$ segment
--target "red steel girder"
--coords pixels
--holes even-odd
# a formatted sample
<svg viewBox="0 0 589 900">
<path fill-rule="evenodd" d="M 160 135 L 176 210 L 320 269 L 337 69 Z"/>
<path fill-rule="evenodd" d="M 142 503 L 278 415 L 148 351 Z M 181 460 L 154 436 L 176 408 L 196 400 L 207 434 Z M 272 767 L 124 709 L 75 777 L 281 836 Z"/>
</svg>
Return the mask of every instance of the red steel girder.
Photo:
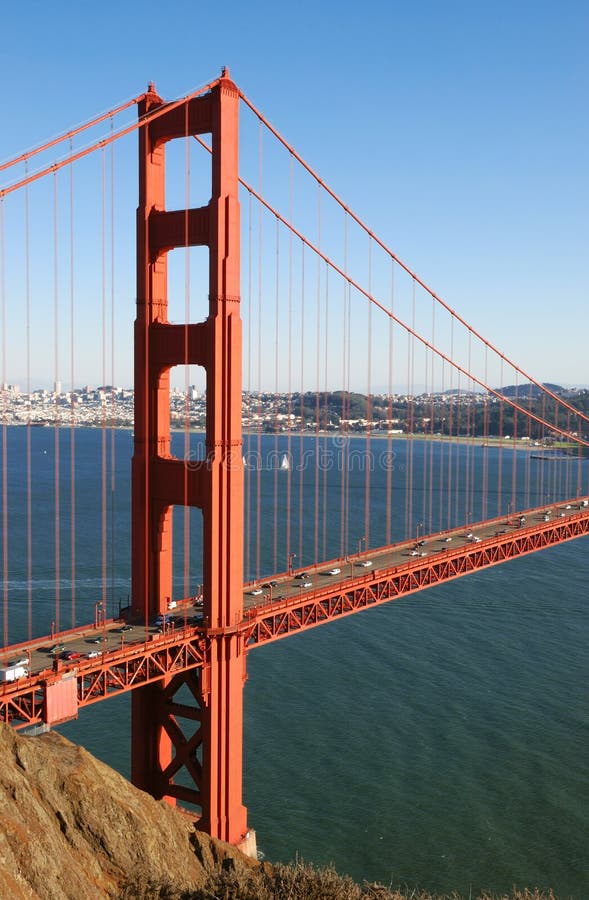
<svg viewBox="0 0 589 900">
<path fill-rule="evenodd" d="M 574 516 L 531 525 L 525 528 L 437 554 L 426 559 L 420 558 L 389 569 L 374 570 L 343 582 L 335 582 L 326 587 L 290 600 L 248 609 L 247 616 L 249 622 L 245 627 L 245 638 L 249 648 L 274 641 L 362 610 L 484 569 L 557 544 L 589 534 L 589 510 L 584 510 Z"/>
<path fill-rule="evenodd" d="M 9 724 L 19 723 L 19 727 L 29 726 L 43 721 L 44 703 L 45 694 L 43 689 L 32 679 L 25 685 L 18 683 L 14 683 L 3 689 L 0 693 L 0 721 Z"/>
<path fill-rule="evenodd" d="M 390 569 L 375 570 L 291 600 L 251 608 L 240 626 L 232 631 L 238 645 L 252 647 L 288 636 L 362 610 L 484 569 L 557 544 L 589 534 L 589 508 L 568 517 L 537 524 L 426 558 L 416 559 Z M 129 643 L 116 651 L 63 668 L 63 675 L 70 676 L 74 672 L 77 679 L 79 708 L 139 687 L 169 679 L 169 684 L 163 689 L 167 698 L 176 679 L 193 670 L 209 669 L 211 642 L 222 642 L 232 638 L 219 629 L 204 630 L 187 627 L 182 630 L 140 644 Z M 45 687 L 61 675 L 59 671 L 45 670 L 35 676 L 0 686 L 0 720 L 21 727 L 43 722 Z M 172 715 L 194 715 L 184 704 L 172 704 Z M 204 708 L 210 685 L 210 671 L 203 695 Z"/>
<path fill-rule="evenodd" d="M 103 699 L 141 687 L 190 670 L 202 667 L 206 663 L 207 643 L 202 633 L 193 628 L 188 628 L 179 634 L 140 644 L 130 644 L 113 652 L 105 653 L 94 659 L 83 661 L 62 671 L 45 670 L 27 679 L 5 685 L 0 688 L 0 721 L 9 722 L 18 728 L 44 722 L 44 702 L 46 687 L 63 677 L 76 677 L 77 683 L 78 709 Z"/>
<path fill-rule="evenodd" d="M 202 670 L 193 669 L 180 675 L 176 675 L 164 690 L 163 698 L 165 706 L 165 714 L 162 718 L 162 724 L 174 749 L 174 757 L 162 772 L 166 795 L 185 802 L 190 802 L 202 810 L 203 806 L 201 793 L 203 784 L 203 725 L 205 702 L 202 692 Z M 188 689 L 191 696 L 192 705 L 175 701 L 175 694 L 182 688 Z M 183 768 L 190 777 L 190 786 L 176 783 L 174 779 Z M 181 719 L 193 724 L 194 729 L 191 735 L 186 735 L 186 725 L 182 728 Z"/>
</svg>

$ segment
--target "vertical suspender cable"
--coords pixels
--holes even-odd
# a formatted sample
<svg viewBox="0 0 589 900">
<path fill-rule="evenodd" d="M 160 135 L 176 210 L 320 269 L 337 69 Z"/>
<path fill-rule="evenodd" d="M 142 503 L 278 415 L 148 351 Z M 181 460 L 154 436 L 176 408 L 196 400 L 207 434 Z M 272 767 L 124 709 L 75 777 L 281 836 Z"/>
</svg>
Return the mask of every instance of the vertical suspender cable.
<svg viewBox="0 0 589 900">
<path fill-rule="evenodd" d="M 251 193 L 248 194 L 248 263 L 247 286 L 247 346 L 248 350 L 246 364 L 246 382 L 248 398 L 248 407 L 251 411 L 252 395 L 252 254 L 253 250 L 252 243 L 253 225 L 252 220 L 253 214 L 252 207 L 253 199 Z M 251 513 L 251 432 L 248 428 L 246 458 L 248 465 L 245 481 L 245 568 L 245 577 L 249 582 L 251 575 L 251 532 L 252 528 Z"/>
<path fill-rule="evenodd" d="M 32 640 L 32 485 L 31 413 L 31 348 L 30 344 L 31 316 L 30 302 L 31 298 L 30 287 L 30 205 L 29 184 L 25 189 L 25 294 L 26 316 L 26 381 L 27 403 L 26 444 L 26 500 L 27 556 L 27 630 L 28 640 Z M 25 162 L 25 175 L 29 168 Z"/>
<path fill-rule="evenodd" d="M 314 470 L 314 538 L 313 561 L 316 564 L 319 560 L 319 462 L 320 393 L 320 346 L 321 314 L 321 259 L 318 254 L 317 259 L 316 292 L 316 355 L 315 378 L 315 440 L 314 457 L 315 461 Z M 321 189 L 318 185 L 317 221 L 317 247 L 321 248 Z"/>
<path fill-rule="evenodd" d="M 350 522 L 352 505 L 351 500 L 351 474 L 352 466 L 350 438 L 351 394 L 351 370 L 352 348 L 352 287 L 347 283 L 346 288 L 346 297 L 348 332 L 348 337 L 346 351 L 346 382 L 345 386 L 346 408 L 346 419 L 347 423 L 345 432 L 346 436 L 345 445 L 345 464 L 344 468 L 346 483 L 345 545 L 348 553 L 350 548 Z"/>
<path fill-rule="evenodd" d="M 539 460 L 540 470 L 537 486 L 537 490 L 539 493 L 537 500 L 540 504 L 546 504 L 548 499 L 545 493 L 545 464 L 544 466 L 545 460 L 543 458 Z M 544 423 L 546 420 L 546 394 L 542 392 L 541 409 L 541 417 Z M 540 445 L 543 449 L 545 445 L 545 426 L 543 423 L 539 437 Z M 543 452 L 539 455 L 543 456 Z"/>
<path fill-rule="evenodd" d="M 190 563 L 190 512 L 188 490 L 188 467 L 186 463 L 190 458 L 190 378 L 189 355 L 189 325 L 191 314 L 190 302 L 191 288 L 191 273 L 188 224 L 191 192 L 190 187 L 191 177 L 190 156 L 191 138 L 189 132 L 189 121 L 188 117 L 189 105 L 185 102 L 184 109 L 185 124 L 184 219 L 184 400 L 183 435 L 184 451 L 183 518 L 183 598 L 188 598 L 193 592 L 190 585 L 191 568 Z M 175 599 L 172 585 L 172 599 Z M 186 616 L 186 606 L 184 612 Z"/>
<path fill-rule="evenodd" d="M 303 542 L 304 528 L 303 524 L 304 502 L 303 490 L 304 484 L 304 467 L 305 463 L 304 444 L 305 420 L 305 392 L 304 371 L 305 355 L 304 351 L 305 345 L 305 245 L 301 243 L 301 323 L 300 356 L 300 405 L 301 433 L 299 441 L 299 519 L 298 526 L 299 532 L 298 553 L 299 565 L 303 565 Z"/>
<path fill-rule="evenodd" d="M 583 462 L 583 448 L 579 443 L 577 450 L 577 473 L 576 496 L 577 498 L 581 496 L 582 490 Z M 578 423 L 578 428 L 581 433 L 582 424 L 579 420 Z"/>
<path fill-rule="evenodd" d="M 289 562 L 291 558 L 291 500 L 292 478 L 292 384 L 293 350 L 292 339 L 293 309 L 293 234 L 289 229 L 288 291 L 288 349 L 287 353 L 288 361 L 287 386 L 287 456 L 289 464 L 289 469 L 287 473 L 286 498 L 286 564 L 285 568 L 289 567 Z M 289 218 L 292 225 L 293 213 L 293 157 L 290 153 L 289 162 Z"/>
<path fill-rule="evenodd" d="M 110 468 L 110 564 L 111 586 L 111 604 L 115 602 L 115 583 L 117 542 L 115 538 L 116 518 L 116 450 L 115 441 L 116 397 L 115 393 L 116 379 L 115 336 L 115 192 L 115 173 L 114 150 L 115 144 L 112 140 L 110 147 L 110 235 L 111 242 L 110 249 L 111 276 L 110 280 L 111 358 L 111 389 Z M 114 122 L 111 115 L 110 125 L 111 137 L 114 132 Z"/>
<path fill-rule="evenodd" d="M 411 391 L 410 378 L 411 336 L 407 332 L 407 359 L 405 408 L 405 514 L 404 518 L 405 528 L 404 539 L 411 537 L 410 515 L 412 488 L 412 474 L 410 466 L 410 434 L 412 429 L 410 391 Z"/>
<path fill-rule="evenodd" d="M 468 432 L 467 447 L 467 472 L 468 476 L 467 483 L 468 489 L 466 492 L 466 523 L 468 531 L 469 519 L 469 515 L 474 520 L 474 505 L 475 501 L 474 488 L 475 481 L 474 472 L 474 462 L 473 458 L 475 445 L 476 423 L 476 414 L 477 404 L 475 400 L 474 390 L 475 386 L 470 376 L 469 379 L 468 392 L 469 390 L 468 406 L 470 413 L 470 420 Z M 469 330 L 468 335 L 468 371 L 472 373 L 472 334 Z"/>
<path fill-rule="evenodd" d="M 343 336 L 342 383 L 341 434 L 340 443 L 341 447 L 340 462 L 341 473 L 340 480 L 340 557 L 345 558 L 348 552 L 347 535 L 347 521 L 348 517 L 347 498 L 347 472 L 348 464 L 347 443 L 347 431 L 346 422 L 348 417 L 347 388 L 347 365 L 350 328 L 348 308 L 349 284 L 344 280 L 343 285 Z M 348 226 L 347 213 L 344 211 L 344 246 L 343 250 L 344 264 L 344 271 L 347 271 L 347 232 Z"/>
<path fill-rule="evenodd" d="M 324 332 L 325 336 L 324 353 L 324 419 L 323 423 L 324 431 L 324 436 L 323 440 L 324 452 L 322 468 L 323 476 L 323 497 L 322 501 L 323 511 L 323 519 L 322 528 L 323 532 L 322 545 L 322 559 L 326 559 L 328 554 L 327 531 L 328 473 L 329 467 L 327 463 L 328 455 L 328 433 L 327 429 L 329 420 L 328 391 L 329 348 L 329 268 L 326 265 L 325 276 L 325 325 Z M 329 556 L 334 555 L 334 550 L 330 545 L 329 550 Z"/>
<path fill-rule="evenodd" d="M 495 514 L 497 516 L 502 515 L 504 507 L 502 493 L 503 487 L 503 425 L 504 402 L 502 398 L 499 402 L 499 443 L 498 462 L 497 485 L 497 508 Z M 504 379 L 503 360 L 500 361 L 500 393 L 503 394 L 503 385 Z"/>
<path fill-rule="evenodd" d="M 543 501 L 547 504 L 552 503 L 554 499 L 552 491 L 553 486 L 553 482 L 552 478 L 555 466 L 547 465 L 548 459 L 542 460 L 543 484 L 543 488 L 546 494 L 546 499 Z M 543 394 L 545 409 L 544 418 L 547 424 L 552 417 L 552 413 L 554 401 L 545 394 Z M 545 426 L 543 430 L 543 448 L 547 448 L 550 429 Z"/>
<path fill-rule="evenodd" d="M 257 320 L 257 359 L 256 363 L 258 400 L 257 405 L 258 418 L 257 423 L 257 456 L 258 462 L 256 484 L 256 578 L 260 578 L 261 546 L 261 484 L 263 471 L 262 458 L 262 377 L 261 373 L 262 355 L 262 326 L 263 266 L 263 206 L 259 203 L 258 226 L 258 287 Z M 259 183 L 258 188 L 260 196 L 262 196 L 263 179 L 263 127 L 260 121 L 259 136 Z"/>
<path fill-rule="evenodd" d="M 386 456 L 387 464 L 386 487 L 386 511 L 385 544 L 390 545 L 392 541 L 391 532 L 392 498 L 393 449 L 392 445 L 393 417 L 393 319 L 391 315 L 388 325 L 388 410 L 387 415 L 388 419 L 387 432 L 387 452 Z M 391 259 L 391 279 L 390 290 L 391 312 L 394 316 L 394 260 Z"/>
<path fill-rule="evenodd" d="M 452 473 L 453 451 L 454 404 L 453 383 L 453 368 L 451 364 L 449 372 L 448 403 L 448 427 L 449 431 L 448 440 L 448 452 L 446 482 L 446 528 L 451 528 L 452 492 Z M 454 359 L 454 319 L 452 316 L 450 326 L 450 360 Z"/>
<path fill-rule="evenodd" d="M 407 369 L 407 430 L 406 445 L 407 461 L 406 484 L 406 536 L 410 537 L 413 533 L 413 503 L 414 481 L 414 463 L 413 444 L 415 407 L 414 402 L 414 366 L 415 342 L 413 336 L 408 332 Z M 412 283 L 412 328 L 415 333 L 415 315 L 416 283 L 413 278 Z"/>
<path fill-rule="evenodd" d="M 422 474 L 421 482 L 422 496 L 420 515 L 421 523 L 424 533 L 427 529 L 428 493 L 428 479 L 429 459 L 431 455 L 432 442 L 428 438 L 428 430 L 426 426 L 426 420 L 427 402 L 429 383 L 428 379 L 429 373 L 429 350 L 426 346 L 424 349 L 423 399 L 421 404 L 422 412 L 422 416 L 421 429 L 423 434 L 423 438 L 421 442 L 422 450 L 421 454 Z"/>
<path fill-rule="evenodd" d="M 517 447 L 519 422 L 517 409 L 513 409 L 512 445 L 511 486 L 511 501 L 512 513 L 518 508 L 517 501 Z M 516 380 L 515 391 L 515 400 L 519 404 L 519 393 L 518 374 L 516 370 L 515 376 Z"/>
<path fill-rule="evenodd" d="M 482 487 L 480 514 L 481 520 L 486 520 L 488 516 L 488 492 L 489 432 L 489 396 L 486 392 L 484 396 L 483 417 L 483 467 L 481 489 Z M 488 345 L 485 344 L 484 353 L 484 380 L 486 386 L 488 383 Z"/>
<path fill-rule="evenodd" d="M 461 454 L 461 438 L 463 411 L 461 392 L 461 373 L 459 369 L 457 373 L 456 406 L 456 432 L 455 436 L 456 450 L 454 458 L 454 474 L 453 481 L 454 487 L 452 500 L 453 512 L 450 522 L 450 527 L 454 527 L 460 522 L 459 509 L 459 497 L 461 489 L 461 470 L 460 466 Z"/>
<path fill-rule="evenodd" d="M 368 302 L 367 331 L 367 394 L 366 423 L 367 421 L 365 456 L 365 506 L 364 527 L 365 549 L 370 547 L 370 511 L 371 489 L 371 466 L 372 462 L 371 447 L 372 401 L 372 310 L 373 304 Z M 368 292 L 372 296 L 372 240 L 369 236 L 368 249 Z"/>
<path fill-rule="evenodd" d="M 107 376 L 106 349 L 107 339 L 106 282 L 106 167 L 105 152 L 104 147 L 101 151 L 101 303 L 102 315 L 101 338 L 101 378 L 102 382 L 101 397 L 101 503 L 102 589 L 103 616 L 105 621 L 107 615 L 107 459 L 107 434 L 106 430 L 107 418 L 106 399 L 105 395 Z"/>
<path fill-rule="evenodd" d="M 571 459 L 570 450 L 567 446 L 565 450 L 566 459 L 564 467 L 564 497 L 569 498 L 571 494 L 570 484 L 571 464 Z M 566 416 L 566 429 L 569 434 L 571 430 L 571 416 L 570 411 L 567 411 Z"/>
<path fill-rule="evenodd" d="M 528 451 L 525 460 L 525 494 L 524 505 L 526 509 L 532 505 L 531 496 L 531 460 L 532 434 L 532 419 L 528 415 L 527 422 L 527 447 Z M 531 412 L 533 408 L 533 387 L 531 383 L 528 386 L 528 411 Z"/>
<path fill-rule="evenodd" d="M 54 384 L 55 410 L 54 439 L 54 543 L 55 561 L 55 606 L 54 625 L 56 632 L 60 631 L 60 610 L 61 582 L 60 561 L 61 557 L 60 534 L 60 452 L 59 389 L 59 286 L 58 253 L 58 175 L 55 171 L 53 185 L 54 255 Z"/>
<path fill-rule="evenodd" d="M 7 422 L 7 401 L 6 397 L 7 387 L 7 375 L 6 356 L 7 352 L 6 321 L 6 261 L 5 238 L 5 211 L 4 198 L 0 198 L 0 273 L 1 311 L 2 337 L 2 384 L 1 388 L 2 400 L 2 525 L 3 547 L 3 647 L 8 646 L 8 473 Z"/>
<path fill-rule="evenodd" d="M 276 217 L 275 240 L 276 245 L 275 252 L 275 306 L 274 315 L 275 323 L 274 346 L 274 387 L 275 397 L 278 397 L 279 389 L 279 346 L 280 272 L 280 238 L 279 221 Z M 275 418 L 274 424 L 274 479 L 273 490 L 274 494 L 273 525 L 273 561 L 272 572 L 278 572 L 278 541 L 279 527 L 278 512 L 279 506 L 278 483 L 279 467 L 278 454 L 279 450 L 278 439 L 278 422 Z"/>
<path fill-rule="evenodd" d="M 75 447 L 76 421 L 75 398 L 75 337 L 74 270 L 74 186 L 73 163 L 69 166 L 70 234 L 70 378 L 70 522 L 70 570 L 71 592 L 71 627 L 75 627 L 76 621 L 76 477 L 75 464 L 76 460 Z M 70 155 L 74 154 L 72 143 L 70 139 Z"/>
<path fill-rule="evenodd" d="M 430 407 L 429 411 L 430 421 L 430 441 L 428 491 L 427 532 L 432 534 L 433 526 L 433 505 L 434 483 L 433 477 L 434 459 L 434 435 L 436 430 L 435 425 L 435 404 L 434 400 L 436 388 L 435 381 L 435 363 L 436 357 L 432 350 L 431 357 L 430 386 Z M 431 340 L 432 346 L 435 346 L 436 334 L 436 304 L 432 297 L 432 336 Z"/>
<path fill-rule="evenodd" d="M 554 502 L 558 502 L 559 498 L 560 480 L 559 475 L 560 467 L 557 461 L 552 467 L 552 482 L 553 498 Z M 556 429 L 559 425 L 559 410 L 558 405 L 555 401 L 554 406 L 554 423 Z"/>
<path fill-rule="evenodd" d="M 440 390 L 443 404 L 441 416 L 440 429 L 443 441 L 440 448 L 438 467 L 438 501 L 437 524 L 437 530 L 441 530 L 443 526 L 443 515 L 445 494 L 444 491 L 444 481 L 445 455 L 449 446 L 449 437 L 447 437 L 447 430 L 449 426 L 448 409 L 446 402 L 445 387 L 446 361 L 442 359 L 441 370 Z"/>
</svg>

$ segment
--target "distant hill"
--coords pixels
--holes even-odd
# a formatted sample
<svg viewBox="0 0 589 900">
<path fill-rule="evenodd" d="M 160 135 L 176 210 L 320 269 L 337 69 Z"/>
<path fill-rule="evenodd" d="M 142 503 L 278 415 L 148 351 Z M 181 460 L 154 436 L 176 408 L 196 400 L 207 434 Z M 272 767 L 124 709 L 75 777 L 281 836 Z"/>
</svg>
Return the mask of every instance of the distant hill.
<svg viewBox="0 0 589 900">
<path fill-rule="evenodd" d="M 504 396 L 509 397 L 529 398 L 530 396 L 535 399 L 542 396 L 542 390 L 534 384 L 529 383 L 525 383 L 520 385 L 511 385 L 500 388 L 496 386 L 495 390 Z M 559 396 L 567 392 L 562 386 L 550 383 L 542 383 L 544 388 Z"/>
</svg>

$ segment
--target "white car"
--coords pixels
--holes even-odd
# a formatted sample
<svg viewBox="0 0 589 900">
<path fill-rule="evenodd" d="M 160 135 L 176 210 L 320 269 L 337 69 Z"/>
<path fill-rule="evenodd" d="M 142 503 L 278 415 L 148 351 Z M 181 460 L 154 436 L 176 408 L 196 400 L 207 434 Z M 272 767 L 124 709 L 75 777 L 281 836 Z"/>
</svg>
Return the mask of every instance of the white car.
<svg viewBox="0 0 589 900">
<path fill-rule="evenodd" d="M 248 593 L 253 596 L 257 596 L 263 593 L 262 589 L 260 588 L 255 588 Z"/>
<path fill-rule="evenodd" d="M 372 561 L 370 560 L 366 560 L 361 562 L 360 561 L 360 566 L 365 568 L 372 567 Z"/>
<path fill-rule="evenodd" d="M 341 569 L 337 567 L 330 569 L 327 573 L 327 575 L 335 576 L 341 573 Z"/>
</svg>

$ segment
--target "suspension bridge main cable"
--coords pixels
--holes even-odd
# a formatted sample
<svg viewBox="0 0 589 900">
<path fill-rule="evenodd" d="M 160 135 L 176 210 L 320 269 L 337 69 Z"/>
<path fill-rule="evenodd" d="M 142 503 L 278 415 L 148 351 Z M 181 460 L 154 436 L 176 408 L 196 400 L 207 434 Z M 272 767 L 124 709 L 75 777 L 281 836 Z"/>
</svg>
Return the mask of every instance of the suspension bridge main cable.
<svg viewBox="0 0 589 900">
<path fill-rule="evenodd" d="M 478 377 L 469 372 L 398 317 L 380 301 L 372 295 L 315 245 L 293 225 L 288 222 L 284 217 L 249 184 L 240 177 L 239 182 L 253 197 L 275 216 L 308 248 L 323 259 L 325 263 L 352 287 L 424 346 L 450 365 L 455 371 L 464 375 L 486 391 L 492 394 L 499 400 L 508 403 L 513 409 L 528 415 L 527 411 L 512 399 L 486 384 Z M 589 417 L 546 389 L 537 381 L 529 379 L 539 388 L 581 419 L 589 423 Z M 589 441 L 568 432 L 555 423 L 551 429 L 572 442 L 589 446 Z M 499 358 L 527 377 L 526 373 L 509 361 L 505 355 L 500 353 L 488 342 L 484 340 L 484 345 L 498 354 Z M 541 425 L 548 424 L 537 415 L 531 413 L 531 418 Z M 210 153 L 210 147 L 198 136 L 194 137 Z M 473 329 L 469 329 L 475 336 L 480 337 Z M 461 321 L 456 315 L 455 320 Z"/>
<path fill-rule="evenodd" d="M 508 403 L 513 409 L 528 415 L 540 425 L 548 424 L 535 414 L 528 414 L 526 410 L 509 397 L 485 384 L 481 379 L 469 372 L 449 357 L 442 351 L 404 322 L 332 260 L 315 245 L 265 199 L 243 178 L 239 177 L 239 183 L 260 203 L 306 246 L 318 256 L 352 287 L 415 338 L 459 373 L 463 374 L 499 400 Z M 241 95 L 244 101 L 293 155 L 338 203 L 399 266 L 411 276 L 414 284 L 418 284 L 450 313 L 451 317 L 462 325 L 486 347 L 496 354 L 502 363 L 506 363 L 546 394 L 583 421 L 589 423 L 589 417 L 552 392 L 514 363 L 491 343 L 485 339 L 438 296 L 368 229 L 354 213 L 337 197 L 284 140 L 245 97 Z M 556 423 L 551 429 L 574 443 L 589 446 L 589 442 L 577 435 L 571 434 Z M 194 135 L 195 140 L 208 152 L 212 152 L 210 146 L 198 135 Z"/>
<path fill-rule="evenodd" d="M 22 162 L 26 163 L 35 156 L 67 140 L 71 140 L 79 134 L 119 114 L 144 99 L 145 92 L 137 97 L 133 98 L 106 112 L 97 116 L 93 119 L 52 139 L 3 163 L 0 163 L 0 171 L 6 170 Z"/>
<path fill-rule="evenodd" d="M 425 291 L 433 298 L 454 318 L 484 345 L 490 349 L 522 376 L 562 405 L 589 424 L 589 417 L 565 401 L 531 376 L 480 334 L 474 327 L 470 325 L 445 301 L 434 291 L 380 239 L 368 227 L 319 176 L 313 169 L 281 135 L 255 106 L 242 91 L 238 89 L 240 97 L 245 104 L 307 172 L 350 217 L 361 229 L 365 231 L 374 242 L 388 255 Z"/>
<path fill-rule="evenodd" d="M 101 139 L 65 158 L 54 162 L 38 171 L 0 189 L 0 199 L 14 192 L 23 187 L 81 159 L 100 149 L 145 126 L 183 104 L 210 90 L 218 84 L 221 78 L 217 79 L 179 99 L 158 107 L 131 124 Z"/>
</svg>

